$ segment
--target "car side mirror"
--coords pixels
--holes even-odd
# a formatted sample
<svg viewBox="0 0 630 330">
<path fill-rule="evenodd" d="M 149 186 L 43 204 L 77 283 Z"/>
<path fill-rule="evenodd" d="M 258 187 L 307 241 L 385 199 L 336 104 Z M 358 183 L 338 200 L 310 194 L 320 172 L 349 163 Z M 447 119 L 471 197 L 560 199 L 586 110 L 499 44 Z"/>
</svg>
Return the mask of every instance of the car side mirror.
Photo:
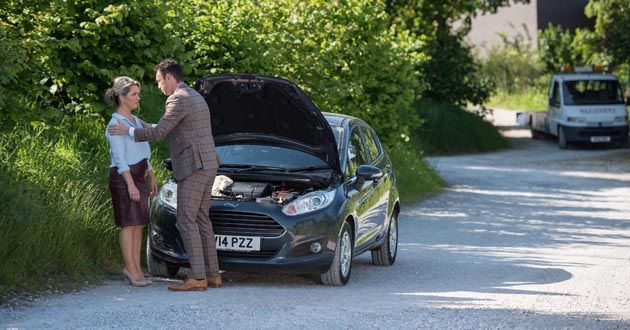
<svg viewBox="0 0 630 330">
<path fill-rule="evenodd" d="M 361 165 L 357 168 L 356 173 L 358 180 L 366 181 L 369 180 L 378 180 L 383 177 L 384 173 L 383 171 L 376 167 L 371 165 Z"/>
<path fill-rule="evenodd" d="M 557 104 L 556 100 L 553 98 L 549 98 L 548 103 L 549 106 L 556 106 Z"/>
<path fill-rule="evenodd" d="M 165 160 L 163 161 L 166 167 L 169 171 L 173 171 L 171 158 L 165 158 L 167 159 L 163 159 Z"/>
</svg>

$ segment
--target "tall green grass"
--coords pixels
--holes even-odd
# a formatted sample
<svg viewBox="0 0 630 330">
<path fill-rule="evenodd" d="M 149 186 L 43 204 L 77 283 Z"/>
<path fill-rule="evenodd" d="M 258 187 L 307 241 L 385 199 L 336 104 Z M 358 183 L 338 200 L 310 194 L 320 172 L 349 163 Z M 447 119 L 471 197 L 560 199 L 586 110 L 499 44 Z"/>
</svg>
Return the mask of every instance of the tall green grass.
<svg viewBox="0 0 630 330">
<path fill-rule="evenodd" d="M 120 251 L 118 243 L 118 230 L 114 225 L 110 194 L 108 188 L 109 147 L 104 136 L 105 125 L 109 118 L 92 117 L 60 117 L 56 120 L 26 123 L 0 131 L 0 237 L 0 301 L 9 294 L 24 291 L 35 291 L 48 287 L 50 278 L 55 283 L 76 283 L 78 278 L 106 275 L 118 270 L 121 265 Z M 163 112 L 165 98 L 155 86 L 143 86 L 141 108 L 136 113 L 148 122 L 156 122 Z M 152 145 L 152 161 L 157 177 L 163 179 L 168 175 L 160 160 L 168 155 L 168 146 L 164 143 Z M 24 109 L 33 112 L 38 109 Z"/>
<path fill-rule="evenodd" d="M 65 122 L 54 128 L 43 124 L 20 126 L 0 135 L 0 183 L 0 200 L 3 206 L 0 214 L 0 296 L 15 291 L 41 289 L 43 280 L 54 276 L 61 280 L 65 277 L 96 273 L 106 273 L 118 255 L 117 232 L 114 227 L 106 182 L 108 162 L 107 147 L 102 137 L 104 125 L 97 117 Z"/>
<path fill-rule="evenodd" d="M 437 155 L 491 151 L 510 147 L 509 141 L 501 135 L 493 125 L 474 114 L 459 107 L 448 104 L 443 104 L 432 102 L 420 101 L 415 104 L 416 112 L 423 122 L 412 130 L 411 143 L 416 153 L 420 155 L 424 154 Z"/>
</svg>

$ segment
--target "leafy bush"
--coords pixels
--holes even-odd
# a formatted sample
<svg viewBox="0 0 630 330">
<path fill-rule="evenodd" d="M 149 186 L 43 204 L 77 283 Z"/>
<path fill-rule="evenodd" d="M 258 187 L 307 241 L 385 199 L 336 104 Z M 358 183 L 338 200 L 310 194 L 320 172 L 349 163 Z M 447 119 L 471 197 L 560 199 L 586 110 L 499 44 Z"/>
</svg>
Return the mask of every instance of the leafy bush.
<svg viewBox="0 0 630 330">
<path fill-rule="evenodd" d="M 531 38 L 527 35 L 518 34 L 511 41 L 505 34 L 501 35 L 502 43 L 488 49 L 485 58 L 478 59 L 481 63 L 481 73 L 485 78 L 493 81 L 500 92 L 505 93 L 512 93 L 525 90 L 536 87 L 542 70 L 541 66 L 538 61 L 537 55 L 532 46 Z M 544 89 L 548 82 L 544 82 Z"/>
<path fill-rule="evenodd" d="M 408 134 L 409 123 L 413 123 L 412 103 L 419 88 L 413 64 L 422 58 L 421 54 L 410 55 L 407 51 L 415 41 L 389 29 L 389 20 L 382 3 L 364 0 L 354 0 L 342 2 L 285 0 L 281 1 L 236 0 L 227 2 L 192 1 L 174 12 L 177 17 L 193 17 L 177 29 L 191 56 L 194 77 L 220 72 L 250 72 L 283 77 L 299 84 L 319 106 L 322 110 L 353 115 L 363 118 L 374 127 L 387 143 L 392 144 Z"/>
<path fill-rule="evenodd" d="M 100 112 L 104 109 L 99 101 L 115 76 L 128 75 L 138 79 L 152 76 L 152 68 L 162 57 L 175 55 L 183 50 L 177 39 L 173 38 L 166 6 L 161 0 L 142 0 L 131 3 L 114 4 L 105 0 L 76 0 L 64 1 L 58 0 L 49 2 L 29 1 L 11 1 L 4 5 L 0 11 L 2 25 L 10 27 L 5 33 L 10 54 L 9 60 L 18 64 L 0 84 L 12 87 L 19 87 L 18 94 L 34 96 L 44 103 L 50 102 L 71 112 Z M 11 86 L 17 81 L 16 76 L 19 72 L 23 85 Z M 20 49 L 27 51 L 29 56 L 25 60 L 21 59 Z"/>
</svg>

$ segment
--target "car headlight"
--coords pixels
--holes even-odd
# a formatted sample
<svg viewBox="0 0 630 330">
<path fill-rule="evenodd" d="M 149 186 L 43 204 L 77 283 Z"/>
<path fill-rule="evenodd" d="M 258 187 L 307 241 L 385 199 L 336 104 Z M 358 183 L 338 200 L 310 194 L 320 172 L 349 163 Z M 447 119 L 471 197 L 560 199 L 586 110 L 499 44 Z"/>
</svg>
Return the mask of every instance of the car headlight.
<svg viewBox="0 0 630 330">
<path fill-rule="evenodd" d="M 319 210 L 329 206 L 332 202 L 335 195 L 335 190 L 328 191 L 318 191 L 307 194 L 299 197 L 295 200 L 285 205 L 282 210 L 284 214 L 289 216 L 293 216 L 307 213 Z"/>
<path fill-rule="evenodd" d="M 626 122 L 628 117 L 626 116 L 616 116 L 614 120 L 614 121 L 619 122 Z"/>
<path fill-rule="evenodd" d="M 167 181 L 162 187 L 159 194 L 159 201 L 162 203 L 175 209 L 177 208 L 177 184 L 172 181 Z"/>
</svg>

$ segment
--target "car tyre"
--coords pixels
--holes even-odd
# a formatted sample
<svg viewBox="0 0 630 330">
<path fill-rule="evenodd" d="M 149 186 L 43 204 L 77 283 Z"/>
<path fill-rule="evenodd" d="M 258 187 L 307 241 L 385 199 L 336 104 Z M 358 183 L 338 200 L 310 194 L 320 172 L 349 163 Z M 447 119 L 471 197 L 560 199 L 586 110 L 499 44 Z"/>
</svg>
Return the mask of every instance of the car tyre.
<svg viewBox="0 0 630 330">
<path fill-rule="evenodd" d="M 332 286 L 343 286 L 348 282 L 351 273 L 353 246 L 354 244 L 352 231 L 348 222 L 344 222 L 335 250 L 332 265 L 328 271 L 320 275 L 321 284 Z"/>
<path fill-rule="evenodd" d="M 559 126 L 558 129 L 558 145 L 560 149 L 566 149 L 568 145 L 566 138 L 566 137 L 563 126 Z"/>
<path fill-rule="evenodd" d="M 395 211 L 390 218 L 389 226 L 387 232 L 387 236 L 381 246 L 371 251 L 372 263 L 379 266 L 390 266 L 394 264 L 396 259 L 397 254 L 398 238 L 398 222 L 397 218 L 398 216 Z"/>
<path fill-rule="evenodd" d="M 172 264 L 163 262 L 159 260 L 155 257 L 151 251 L 150 243 L 150 239 L 147 237 L 146 251 L 147 267 L 150 275 L 160 277 L 174 277 L 178 272 L 180 267 Z"/>
</svg>

